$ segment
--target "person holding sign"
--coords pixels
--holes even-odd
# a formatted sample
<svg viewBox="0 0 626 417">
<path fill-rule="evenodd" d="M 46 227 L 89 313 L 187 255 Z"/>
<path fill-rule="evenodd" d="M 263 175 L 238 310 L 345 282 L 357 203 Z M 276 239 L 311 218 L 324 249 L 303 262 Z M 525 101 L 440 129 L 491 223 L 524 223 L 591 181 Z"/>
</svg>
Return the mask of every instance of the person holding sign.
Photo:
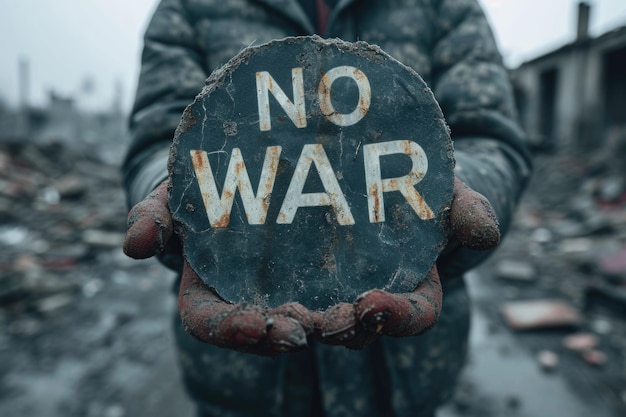
<svg viewBox="0 0 626 417">
<path fill-rule="evenodd" d="M 131 119 L 132 142 L 123 169 L 130 210 L 125 252 L 136 259 L 154 256 L 180 273 L 179 300 L 175 329 L 185 384 L 201 416 L 430 416 L 451 394 L 466 356 L 470 306 L 462 275 L 486 259 L 506 231 L 531 169 L 523 134 L 516 123 L 511 86 L 485 18 L 476 0 L 388 1 L 241 0 L 226 2 L 207 0 L 161 0 L 147 29 L 137 96 Z M 301 41 L 266 42 L 313 33 L 349 42 L 313 40 L 302 43 L 307 53 L 271 55 L 280 45 L 294 45 Z M 439 185 L 431 181 L 454 166 L 450 137 L 454 142 L 455 173 Z M 420 135 L 435 136 L 446 144 L 436 153 Z M 386 69 L 387 54 L 413 70 Z M 421 227 L 445 234 L 431 246 Z M 380 46 L 381 51 L 353 43 L 360 40 Z M 181 179 L 188 188 L 179 193 L 176 182 Z M 370 58 L 371 68 L 353 56 Z M 336 100 L 346 91 L 347 104 Z M 380 85 L 390 94 L 380 96 Z M 202 261 L 193 260 L 201 249 Z"/>
</svg>

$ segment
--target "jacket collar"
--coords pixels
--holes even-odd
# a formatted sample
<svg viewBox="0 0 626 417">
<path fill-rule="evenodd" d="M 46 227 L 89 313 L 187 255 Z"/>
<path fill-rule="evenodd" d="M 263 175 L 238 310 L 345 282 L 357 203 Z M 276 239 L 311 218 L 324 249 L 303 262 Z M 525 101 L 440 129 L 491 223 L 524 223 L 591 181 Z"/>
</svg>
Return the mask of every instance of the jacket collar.
<svg viewBox="0 0 626 417">
<path fill-rule="evenodd" d="M 298 0 L 256 0 L 257 2 L 265 4 L 273 9 L 277 12 L 286 16 L 299 24 L 303 30 L 304 33 L 315 33 L 315 29 L 312 23 L 307 16 L 304 11 L 300 6 Z M 342 10 L 355 1 L 356 0 L 340 0 L 331 13 L 327 27 L 331 27 L 334 21 Z"/>
</svg>

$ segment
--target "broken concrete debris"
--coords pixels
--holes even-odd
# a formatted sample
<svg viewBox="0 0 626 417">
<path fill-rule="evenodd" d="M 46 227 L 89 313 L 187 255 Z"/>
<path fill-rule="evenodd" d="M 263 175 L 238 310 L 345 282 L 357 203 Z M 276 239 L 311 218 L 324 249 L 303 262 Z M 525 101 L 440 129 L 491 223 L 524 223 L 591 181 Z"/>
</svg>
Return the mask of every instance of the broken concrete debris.
<svg viewBox="0 0 626 417">
<path fill-rule="evenodd" d="M 591 333 L 576 333 L 568 336 L 564 338 L 562 342 L 564 347 L 572 351 L 583 352 L 590 351 L 599 345 L 599 338 L 595 335 Z"/>
<path fill-rule="evenodd" d="M 25 313 L 44 316 L 58 312 L 73 304 L 77 297 L 91 297 L 98 293 L 103 284 L 84 274 L 73 272 L 82 265 L 87 265 L 100 253 L 121 247 L 125 229 L 126 209 L 122 190 L 119 184 L 119 168 L 110 166 L 99 159 L 97 154 L 86 152 L 60 144 L 22 143 L 0 143 L 0 248 L 0 317 Z"/>
<path fill-rule="evenodd" d="M 537 278 L 537 274 L 532 264 L 526 262 L 507 260 L 497 262 L 495 272 L 498 278 L 510 281 L 519 282 L 534 282 Z"/>
<path fill-rule="evenodd" d="M 580 312 L 569 304 L 560 300 L 545 299 L 543 300 L 515 301 L 503 304 L 501 311 L 506 322 L 513 330 L 525 330 L 549 328 L 560 327 L 569 327 L 581 325 L 583 320 Z"/>
<path fill-rule="evenodd" d="M 555 370 L 559 364 L 559 355 L 553 351 L 547 350 L 542 350 L 537 353 L 537 360 L 543 370 L 547 372 Z"/>
</svg>

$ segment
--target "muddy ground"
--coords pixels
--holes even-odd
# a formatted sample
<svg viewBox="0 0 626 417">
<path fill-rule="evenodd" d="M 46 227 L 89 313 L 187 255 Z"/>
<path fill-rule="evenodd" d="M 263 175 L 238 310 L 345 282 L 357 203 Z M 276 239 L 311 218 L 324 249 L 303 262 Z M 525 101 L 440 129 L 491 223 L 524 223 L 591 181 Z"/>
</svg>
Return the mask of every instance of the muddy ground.
<svg viewBox="0 0 626 417">
<path fill-rule="evenodd" d="M 100 417 L 148 416 L 190 416 L 194 413 L 180 386 L 170 327 L 175 301 L 171 291 L 174 276 L 155 261 L 135 261 L 125 258 L 120 248 L 125 226 L 126 211 L 118 170 L 86 152 L 59 145 L 0 145 L 0 399 L 0 416 L 77 416 Z M 537 172 L 522 203 L 515 224 L 496 255 L 468 278 L 475 303 L 470 360 L 453 401 L 440 413 L 441 417 L 466 416 L 626 416 L 626 300 L 623 296 L 625 277 L 618 260 L 626 238 L 626 211 L 623 182 L 602 164 L 563 155 L 541 155 L 536 158 Z M 515 330 L 504 320 L 500 310 L 508 301 L 546 299 L 563 301 L 581 316 L 577 322 L 541 329 Z M 596 344 L 585 353 L 563 347 L 564 337 L 582 332 L 594 335 Z M 516 261 L 512 268 L 503 271 L 503 261 Z"/>
</svg>

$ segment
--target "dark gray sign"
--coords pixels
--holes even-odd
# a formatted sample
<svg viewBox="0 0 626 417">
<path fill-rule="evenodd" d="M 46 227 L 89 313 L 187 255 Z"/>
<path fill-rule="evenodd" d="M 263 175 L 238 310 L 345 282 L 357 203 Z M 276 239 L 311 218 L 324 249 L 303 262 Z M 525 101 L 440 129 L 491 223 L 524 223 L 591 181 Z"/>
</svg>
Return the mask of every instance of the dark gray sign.
<svg viewBox="0 0 626 417">
<path fill-rule="evenodd" d="M 185 258 L 202 279 L 226 300 L 273 307 L 294 300 L 312 309 L 324 309 L 338 302 L 352 302 L 360 293 L 377 287 L 392 292 L 411 291 L 429 271 L 446 241 L 447 213 L 452 198 L 454 161 L 450 137 L 438 104 L 420 76 L 379 49 L 361 42 L 351 43 L 309 36 L 279 40 L 246 49 L 210 76 L 203 91 L 185 111 L 172 146 L 170 165 L 171 190 L 168 201 L 184 243 Z"/>
</svg>

